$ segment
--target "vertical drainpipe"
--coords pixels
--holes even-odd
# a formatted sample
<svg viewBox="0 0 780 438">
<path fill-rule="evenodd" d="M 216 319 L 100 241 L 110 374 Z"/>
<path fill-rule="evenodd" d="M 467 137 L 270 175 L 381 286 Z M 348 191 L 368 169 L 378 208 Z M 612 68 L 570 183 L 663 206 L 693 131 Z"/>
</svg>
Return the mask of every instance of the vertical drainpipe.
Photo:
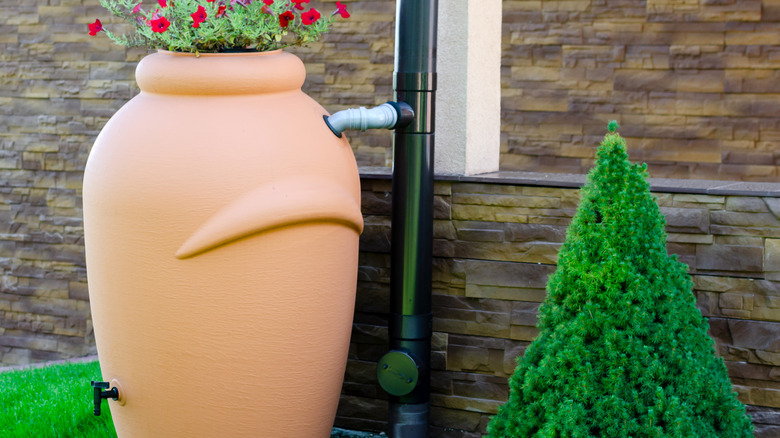
<svg viewBox="0 0 780 438">
<path fill-rule="evenodd" d="M 394 87 L 397 101 L 411 105 L 415 115 L 413 123 L 395 132 L 393 155 L 391 255 L 391 285 L 389 326 L 390 350 L 379 362 L 377 372 L 379 383 L 390 394 L 388 435 L 392 438 L 428 438 L 430 403 L 430 358 L 432 326 L 431 292 L 432 272 L 433 224 L 434 103 L 436 83 L 436 35 L 438 0 L 397 0 L 396 22 Z"/>
</svg>

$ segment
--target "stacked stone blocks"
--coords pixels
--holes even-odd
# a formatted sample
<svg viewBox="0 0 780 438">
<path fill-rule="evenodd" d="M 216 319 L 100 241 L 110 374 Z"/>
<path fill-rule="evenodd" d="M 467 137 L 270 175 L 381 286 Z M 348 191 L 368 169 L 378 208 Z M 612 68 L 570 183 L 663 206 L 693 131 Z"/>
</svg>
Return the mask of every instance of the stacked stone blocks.
<svg viewBox="0 0 780 438">
<path fill-rule="evenodd" d="M 0 4 L 0 263 L 3 275 L 0 285 L 0 365 L 12 365 L 82 356 L 95 353 L 89 310 L 83 244 L 81 185 L 88 152 L 101 128 L 116 111 L 139 91 L 134 80 L 135 65 L 148 52 L 140 49 L 124 49 L 113 44 L 105 35 L 89 37 L 86 26 L 97 18 L 118 33 L 130 30 L 100 6 L 98 0 L 52 0 L 45 2 L 20 0 Z M 392 98 L 392 50 L 394 1 L 365 1 L 349 7 L 355 17 L 349 21 L 337 21 L 331 34 L 322 42 L 294 51 L 306 61 L 308 77 L 304 88 L 332 112 L 349 106 L 378 104 Z M 388 135 L 374 133 L 355 144 L 360 163 L 385 165 L 390 141 Z M 317 2 L 335 10 L 335 0 L 321 0 Z M 204 109 L 204 121 L 210 118 Z M 211 123 L 224 123 L 214 118 Z"/>
<path fill-rule="evenodd" d="M 652 176 L 678 178 L 756 180 L 775 181 L 778 176 L 778 145 L 780 131 L 778 73 L 780 58 L 780 6 L 776 0 L 705 1 L 701 0 L 624 0 L 618 1 L 576 0 L 572 1 L 504 1 L 502 120 L 502 169 L 512 170 L 584 173 L 591 167 L 596 150 L 588 145 L 598 144 L 605 120 L 618 119 L 635 159 L 648 162 Z"/>
<path fill-rule="evenodd" d="M 649 162 L 653 176 L 768 181 L 778 178 L 780 112 L 780 4 L 775 0 L 704 1 L 700 0 L 571 0 L 567 1 L 503 0 L 501 169 L 512 170 L 585 173 L 590 167 L 605 120 L 618 118 L 636 159 Z M 62 169 L 69 162 L 56 157 L 62 134 L 81 146 L 90 144 L 77 136 L 98 130 L 108 116 L 137 91 L 132 80 L 133 68 L 144 51 L 127 51 L 112 45 L 104 36 L 88 37 L 85 25 L 97 18 L 119 31 L 122 27 L 93 0 L 53 0 L 40 4 L 26 0 L 19 0 L 0 7 L 0 111 L 14 136 L 36 135 L 40 150 L 25 150 L 25 161 Z M 392 99 L 395 0 L 362 0 L 349 3 L 352 18 L 336 22 L 332 33 L 307 48 L 293 49 L 306 62 L 308 77 L 305 89 L 331 112 L 354 106 L 371 106 Z M 374 132 L 352 137 L 352 144 L 360 165 L 389 166 L 392 157 L 389 136 Z M 11 166 L 23 157 L 9 155 L 5 148 L 0 150 L 0 165 Z M 320 0 L 323 11 L 334 6 L 335 0 Z"/>
<path fill-rule="evenodd" d="M 137 91 L 131 74 L 142 53 L 115 49 L 103 38 L 90 39 L 85 32 L 87 20 L 99 13 L 98 2 L 65 0 L 52 2 L 22 1 L 0 5 L 0 262 L 3 278 L 0 288 L 0 363 L 6 365 L 83 356 L 94 352 L 84 259 L 81 201 L 81 183 L 88 150 L 98 132 L 112 114 Z"/>
</svg>

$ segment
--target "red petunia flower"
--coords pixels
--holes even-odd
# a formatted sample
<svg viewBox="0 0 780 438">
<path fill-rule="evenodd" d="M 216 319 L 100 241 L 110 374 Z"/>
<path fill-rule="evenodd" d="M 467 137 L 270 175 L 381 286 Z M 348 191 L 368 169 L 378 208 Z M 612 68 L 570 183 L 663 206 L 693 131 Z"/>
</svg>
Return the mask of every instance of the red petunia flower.
<svg viewBox="0 0 780 438">
<path fill-rule="evenodd" d="M 336 13 L 340 14 L 343 18 L 348 18 L 351 16 L 350 15 L 346 8 L 346 5 L 340 3 L 342 2 L 338 1 L 337 0 L 336 5 L 338 9 L 337 10 L 334 14 Z"/>
<path fill-rule="evenodd" d="M 321 16 L 319 12 L 315 9 L 313 8 L 306 12 L 302 13 L 301 16 L 302 21 L 304 25 L 310 25 L 315 23 Z"/>
<path fill-rule="evenodd" d="M 170 25 L 170 22 L 164 16 L 159 18 L 151 21 L 152 31 L 158 33 L 162 33 L 166 31 Z"/>
<path fill-rule="evenodd" d="M 103 29 L 102 23 L 101 23 L 99 19 L 96 19 L 94 23 L 88 24 L 89 34 L 89 35 L 94 36 Z"/>
<path fill-rule="evenodd" d="M 217 0 L 207 0 L 207 2 L 211 3 Z"/>
<path fill-rule="evenodd" d="M 263 0 L 263 3 L 268 6 L 272 5 L 274 2 L 274 0 Z"/>
<path fill-rule="evenodd" d="M 140 1 L 133 9 L 133 13 L 136 14 L 140 13 L 141 11 L 142 4 Z"/>
<path fill-rule="evenodd" d="M 302 5 L 302 3 L 309 3 L 309 0 L 291 0 L 294 4 L 295 2 L 295 8 L 300 10 L 304 10 L 304 8 Z"/>
<path fill-rule="evenodd" d="M 193 18 L 193 23 L 192 27 L 194 28 L 198 28 L 200 23 L 204 22 L 207 18 L 207 14 L 205 8 L 201 5 L 199 5 L 195 13 L 191 14 L 192 20 Z"/>
<path fill-rule="evenodd" d="M 288 27 L 290 21 L 294 20 L 295 16 L 291 11 L 287 11 L 279 15 L 279 22 L 281 27 L 284 28 Z"/>
<path fill-rule="evenodd" d="M 219 6 L 217 12 L 216 17 L 220 17 L 224 15 L 227 8 L 226 5 L 222 4 L 220 5 Z"/>
<path fill-rule="evenodd" d="M 158 20 L 160 17 L 161 10 L 159 8 L 154 11 L 152 11 L 152 14 L 150 19 L 146 21 L 146 25 L 149 25 L 147 26 L 152 27 L 152 21 L 154 20 Z"/>
<path fill-rule="evenodd" d="M 162 7 L 164 8 L 168 6 L 167 4 L 167 0 L 158 0 L 158 4 Z"/>
</svg>

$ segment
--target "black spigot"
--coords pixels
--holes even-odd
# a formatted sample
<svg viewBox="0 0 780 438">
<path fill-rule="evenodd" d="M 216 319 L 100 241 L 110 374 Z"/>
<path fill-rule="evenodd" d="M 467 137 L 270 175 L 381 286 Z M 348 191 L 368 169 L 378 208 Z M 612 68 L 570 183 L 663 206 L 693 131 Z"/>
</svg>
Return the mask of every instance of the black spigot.
<svg viewBox="0 0 780 438">
<path fill-rule="evenodd" d="M 91 385 L 93 389 L 94 415 L 98 417 L 101 413 L 101 406 L 102 400 L 110 398 L 117 401 L 119 397 L 119 390 L 115 387 L 108 389 L 110 385 L 110 382 L 95 381 L 91 381 Z"/>
</svg>

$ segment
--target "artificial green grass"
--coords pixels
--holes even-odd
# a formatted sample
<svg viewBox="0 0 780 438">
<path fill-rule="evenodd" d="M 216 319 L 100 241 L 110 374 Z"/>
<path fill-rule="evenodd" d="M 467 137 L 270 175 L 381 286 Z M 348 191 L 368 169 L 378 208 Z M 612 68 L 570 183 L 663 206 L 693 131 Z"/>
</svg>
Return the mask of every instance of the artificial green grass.
<svg viewBox="0 0 780 438">
<path fill-rule="evenodd" d="M 92 388 L 89 380 L 102 380 L 98 361 L 82 363 L 61 364 L 40 368 L 11 371 L 0 373 L 0 438 L 26 438 L 30 437 L 43 438 L 103 438 L 116 437 L 113 424 L 107 402 L 103 402 L 101 416 L 93 416 Z"/>
<path fill-rule="evenodd" d="M 0 372 L 0 438 L 115 438 L 116 434 L 107 401 L 103 401 L 101 417 L 93 416 L 92 390 L 90 380 L 100 381 L 102 379 L 98 361 L 87 362 L 59 364 L 44 367 Z M 331 437 L 336 438 L 357 438 L 380 437 L 387 435 L 334 428 Z"/>
</svg>

